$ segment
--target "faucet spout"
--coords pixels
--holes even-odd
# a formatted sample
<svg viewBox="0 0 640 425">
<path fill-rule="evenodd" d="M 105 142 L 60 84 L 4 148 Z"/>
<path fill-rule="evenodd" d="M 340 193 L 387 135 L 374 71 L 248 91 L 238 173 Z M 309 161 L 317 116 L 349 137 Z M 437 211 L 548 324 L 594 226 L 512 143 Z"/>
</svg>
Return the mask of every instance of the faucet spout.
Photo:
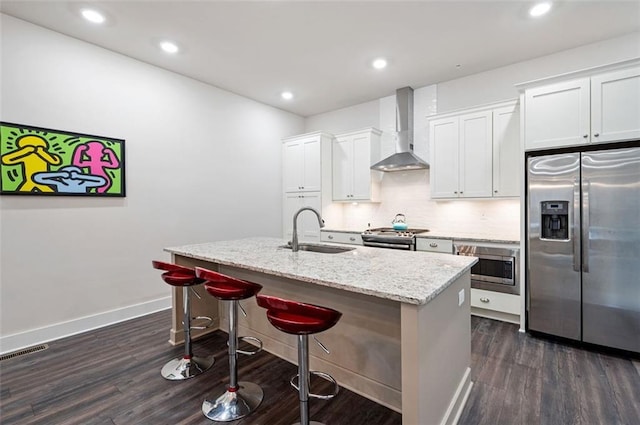
<svg viewBox="0 0 640 425">
<path fill-rule="evenodd" d="M 306 210 L 313 212 L 316 216 L 318 220 L 319 226 L 322 229 L 325 225 L 324 221 L 319 212 L 315 209 L 311 207 L 303 207 L 296 212 L 293 217 L 293 224 L 292 239 L 291 244 L 293 253 L 299 251 L 299 246 L 297 230 L 297 220 L 300 213 Z"/>
</svg>

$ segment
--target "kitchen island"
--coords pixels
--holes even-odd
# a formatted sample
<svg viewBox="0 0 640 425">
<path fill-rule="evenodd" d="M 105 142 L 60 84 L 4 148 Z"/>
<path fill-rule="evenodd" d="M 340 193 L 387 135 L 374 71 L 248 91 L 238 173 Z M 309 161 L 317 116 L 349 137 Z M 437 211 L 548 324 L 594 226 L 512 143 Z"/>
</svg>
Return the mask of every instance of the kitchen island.
<svg viewBox="0 0 640 425">
<path fill-rule="evenodd" d="M 167 248 L 176 263 L 189 266 L 200 266 L 263 285 L 262 293 L 325 306 L 341 311 L 343 316 L 336 326 L 317 336 L 332 352 L 328 354 L 310 343 L 311 369 L 324 371 L 333 375 L 340 385 L 401 413 L 405 425 L 447 424 L 456 422 L 470 390 L 470 268 L 477 260 L 472 257 L 360 247 L 348 252 L 333 254 L 300 251 L 295 253 L 284 247 L 285 241 L 273 238 L 250 238 L 244 239 Z M 264 310 L 258 307 L 253 299 L 242 303 L 248 315 L 240 318 L 239 334 L 259 337 L 267 351 L 294 363 L 297 358 L 296 337 L 278 331 L 268 323 Z M 193 315 L 212 315 L 222 330 L 226 328 L 225 306 L 218 307 L 217 301 L 200 289 L 202 299 L 193 298 Z M 180 344 L 182 292 L 174 289 L 171 342 Z"/>
</svg>

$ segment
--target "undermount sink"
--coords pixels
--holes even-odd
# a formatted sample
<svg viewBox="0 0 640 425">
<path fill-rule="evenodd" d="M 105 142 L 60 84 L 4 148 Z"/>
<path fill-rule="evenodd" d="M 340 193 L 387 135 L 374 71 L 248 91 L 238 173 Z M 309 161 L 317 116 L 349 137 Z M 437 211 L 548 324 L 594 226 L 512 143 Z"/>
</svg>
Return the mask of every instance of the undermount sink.
<svg viewBox="0 0 640 425">
<path fill-rule="evenodd" d="M 329 245 L 314 244 L 304 243 L 300 243 L 298 247 L 300 251 L 306 251 L 331 254 L 342 253 L 354 250 L 356 247 L 345 247 Z M 291 245 L 285 245 L 284 248 L 291 249 Z"/>
</svg>

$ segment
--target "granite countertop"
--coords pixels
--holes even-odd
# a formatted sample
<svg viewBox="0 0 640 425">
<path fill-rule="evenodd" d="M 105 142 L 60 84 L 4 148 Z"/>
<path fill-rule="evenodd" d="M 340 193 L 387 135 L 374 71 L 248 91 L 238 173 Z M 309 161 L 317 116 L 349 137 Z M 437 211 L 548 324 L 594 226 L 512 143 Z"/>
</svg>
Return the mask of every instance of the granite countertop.
<svg viewBox="0 0 640 425">
<path fill-rule="evenodd" d="M 493 232 L 491 234 L 483 233 L 482 231 L 474 232 L 460 231 L 454 230 L 430 229 L 429 232 L 416 235 L 416 237 L 421 238 L 449 239 L 457 241 L 463 240 L 466 241 L 494 243 L 515 244 L 520 244 L 520 235 L 509 233 L 500 234 Z M 362 233 L 362 231 L 350 229 L 332 228 L 324 228 L 320 231 L 327 232 L 332 232 L 358 234 Z"/>
<path fill-rule="evenodd" d="M 434 253 L 373 248 L 357 246 L 354 250 L 337 254 L 329 254 L 301 251 L 295 253 L 283 246 L 286 242 L 281 239 L 260 237 L 207 243 L 165 248 L 167 252 L 193 258 L 267 274 L 369 295 L 415 305 L 423 305 L 433 299 L 474 264 L 478 258 Z"/>
<path fill-rule="evenodd" d="M 483 242 L 490 243 L 519 244 L 520 242 L 520 238 L 519 234 L 515 235 L 506 233 L 502 234 L 493 233 L 490 235 L 480 232 L 473 232 L 450 230 L 439 230 L 435 229 L 428 232 L 416 235 L 417 238 L 425 238 L 448 239 L 456 241 L 470 241 L 479 243 Z"/>
</svg>

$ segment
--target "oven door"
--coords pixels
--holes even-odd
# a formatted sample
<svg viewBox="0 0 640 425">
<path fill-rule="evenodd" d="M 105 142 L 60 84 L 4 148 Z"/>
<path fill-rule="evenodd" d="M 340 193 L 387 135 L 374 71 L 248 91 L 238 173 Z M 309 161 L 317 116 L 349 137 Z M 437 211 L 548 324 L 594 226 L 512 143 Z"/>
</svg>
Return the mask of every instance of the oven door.
<svg viewBox="0 0 640 425">
<path fill-rule="evenodd" d="M 518 275 L 518 249 L 510 249 L 478 246 L 460 245 L 456 245 L 456 254 L 461 255 L 474 256 L 478 258 L 478 262 L 471 269 L 471 287 L 474 288 L 512 294 L 520 294 L 520 289 Z"/>
</svg>

